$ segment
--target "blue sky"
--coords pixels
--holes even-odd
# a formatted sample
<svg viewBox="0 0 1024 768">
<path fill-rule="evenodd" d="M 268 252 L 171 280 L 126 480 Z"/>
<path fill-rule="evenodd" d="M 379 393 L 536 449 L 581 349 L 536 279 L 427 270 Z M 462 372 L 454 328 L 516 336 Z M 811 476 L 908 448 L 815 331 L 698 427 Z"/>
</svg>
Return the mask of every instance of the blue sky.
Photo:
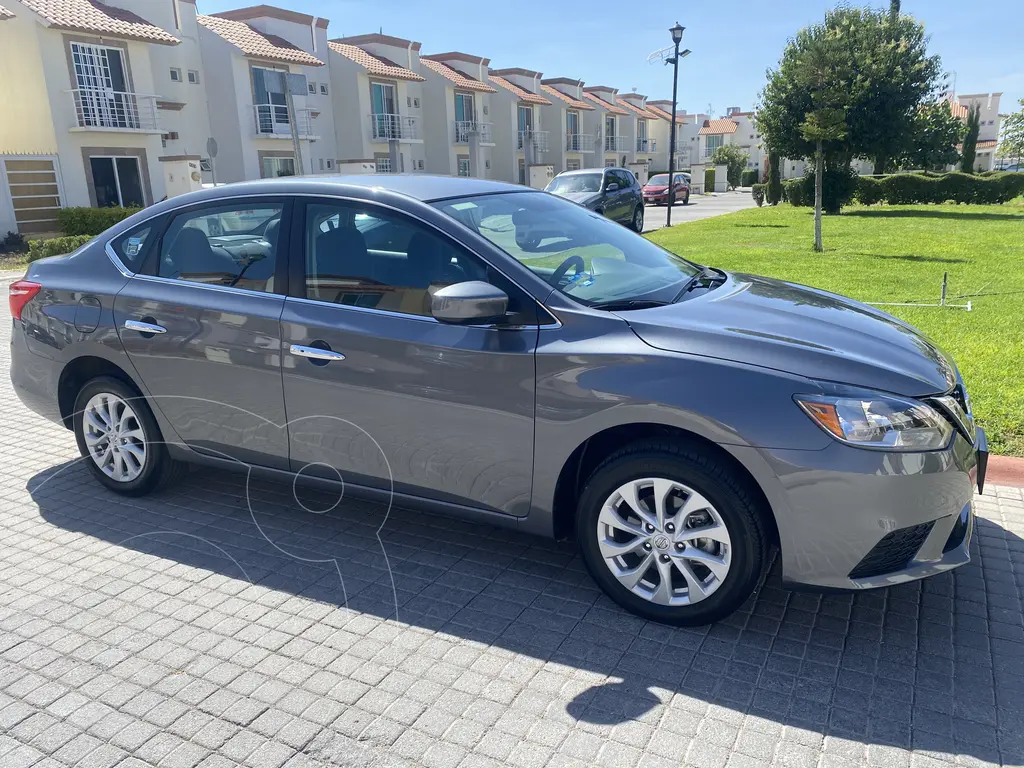
<svg viewBox="0 0 1024 768">
<path fill-rule="evenodd" d="M 677 20 L 687 28 L 683 44 L 694 52 L 680 65 L 679 108 L 724 114 L 727 106 L 751 109 L 764 82 L 764 69 L 776 63 L 787 38 L 802 26 L 819 19 L 838 1 L 812 0 L 705 2 L 640 2 L 626 0 L 478 0 L 470 3 L 433 0 L 273 0 L 273 4 L 330 19 L 329 37 L 379 32 L 422 42 L 424 54 L 454 50 L 489 57 L 493 68 L 518 67 L 541 71 L 547 77 L 572 77 L 629 91 L 635 89 L 653 99 L 671 98 L 671 68 L 645 63 L 648 54 L 671 43 L 667 29 Z M 1017 99 L 1024 97 L 1024 58 L 1020 53 L 1020 24 L 1010 22 L 1019 16 L 1020 0 L 990 0 L 976 5 L 958 0 L 903 0 L 903 11 L 923 20 L 931 37 L 931 50 L 941 55 L 946 70 L 955 72 L 958 93 L 1004 92 L 999 109 L 1005 113 L 1015 109 Z M 245 0 L 197 0 L 201 14 L 252 4 Z M 868 5 L 888 7 L 887 0 L 864 1 Z"/>
</svg>

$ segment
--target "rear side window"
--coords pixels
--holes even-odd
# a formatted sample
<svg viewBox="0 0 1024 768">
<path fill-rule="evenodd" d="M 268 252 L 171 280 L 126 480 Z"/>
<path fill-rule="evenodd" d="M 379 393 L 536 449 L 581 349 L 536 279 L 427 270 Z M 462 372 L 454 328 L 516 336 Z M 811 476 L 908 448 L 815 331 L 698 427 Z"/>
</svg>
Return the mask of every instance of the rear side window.
<svg viewBox="0 0 1024 768">
<path fill-rule="evenodd" d="M 121 262 L 132 272 L 139 272 L 147 249 L 151 246 L 154 224 L 150 222 L 128 231 L 114 240 L 111 245 Z"/>
</svg>

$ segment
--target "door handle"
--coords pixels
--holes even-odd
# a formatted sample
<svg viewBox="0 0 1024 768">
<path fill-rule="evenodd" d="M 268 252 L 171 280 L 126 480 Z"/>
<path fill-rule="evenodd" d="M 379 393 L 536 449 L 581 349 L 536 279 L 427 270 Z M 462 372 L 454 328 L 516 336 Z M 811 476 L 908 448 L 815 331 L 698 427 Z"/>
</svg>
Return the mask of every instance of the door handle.
<svg viewBox="0 0 1024 768">
<path fill-rule="evenodd" d="M 141 333 L 152 334 L 163 334 L 167 332 L 165 328 L 159 325 L 135 320 L 127 320 L 123 323 L 125 329 L 137 331 Z"/>
<path fill-rule="evenodd" d="M 324 361 L 340 361 L 346 359 L 344 354 L 327 349 L 292 344 L 290 347 L 291 354 L 302 357 Z"/>
</svg>

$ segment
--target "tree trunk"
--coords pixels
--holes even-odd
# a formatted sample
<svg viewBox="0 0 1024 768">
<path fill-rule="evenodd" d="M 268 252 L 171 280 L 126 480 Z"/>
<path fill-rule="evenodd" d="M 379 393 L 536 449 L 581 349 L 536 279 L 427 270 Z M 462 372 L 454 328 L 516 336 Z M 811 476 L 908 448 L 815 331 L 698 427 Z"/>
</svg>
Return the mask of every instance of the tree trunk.
<svg viewBox="0 0 1024 768">
<path fill-rule="evenodd" d="M 817 252 L 823 252 L 822 233 L 822 204 L 823 190 L 824 158 L 822 141 L 817 142 L 816 160 L 815 187 L 814 230 L 815 235 L 814 250 Z"/>
</svg>

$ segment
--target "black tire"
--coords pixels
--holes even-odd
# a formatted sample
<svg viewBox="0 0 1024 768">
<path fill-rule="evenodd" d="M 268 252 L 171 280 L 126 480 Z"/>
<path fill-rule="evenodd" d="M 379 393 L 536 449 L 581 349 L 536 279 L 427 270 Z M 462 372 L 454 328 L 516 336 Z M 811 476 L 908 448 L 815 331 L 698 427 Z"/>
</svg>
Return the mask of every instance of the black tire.
<svg viewBox="0 0 1024 768">
<path fill-rule="evenodd" d="M 677 626 L 697 626 L 721 620 L 742 606 L 756 588 L 768 563 L 768 542 L 761 510 L 745 480 L 725 462 L 693 446 L 676 443 L 644 441 L 620 449 L 596 468 L 587 481 L 581 494 L 576 514 L 576 536 L 585 565 L 593 578 L 611 599 L 630 612 L 646 619 Z M 730 569 L 719 587 L 711 595 L 691 605 L 669 606 L 657 604 L 635 594 L 617 580 L 606 564 L 598 546 L 598 516 L 605 501 L 615 490 L 628 481 L 651 476 L 677 480 L 703 495 L 715 508 L 728 529 L 732 545 Z"/>
<path fill-rule="evenodd" d="M 640 233 L 643 231 L 644 217 L 644 206 L 641 204 L 637 204 L 631 216 L 628 227 L 635 232 Z"/>
<path fill-rule="evenodd" d="M 684 206 L 689 204 L 689 200 L 690 195 L 689 191 L 687 191 L 684 198 L 682 203 Z"/>
<path fill-rule="evenodd" d="M 143 496 L 165 487 L 181 478 L 187 469 L 187 465 L 171 458 L 153 414 L 144 397 L 120 380 L 112 377 L 102 376 L 88 381 L 81 389 L 76 399 L 73 415 L 73 429 L 80 452 L 94 477 L 107 488 L 120 494 L 134 497 Z M 106 475 L 91 457 L 86 443 L 83 426 L 85 409 L 90 400 L 96 395 L 104 392 L 116 395 L 131 406 L 143 431 L 146 457 L 141 473 L 130 481 L 120 482 Z"/>
</svg>

